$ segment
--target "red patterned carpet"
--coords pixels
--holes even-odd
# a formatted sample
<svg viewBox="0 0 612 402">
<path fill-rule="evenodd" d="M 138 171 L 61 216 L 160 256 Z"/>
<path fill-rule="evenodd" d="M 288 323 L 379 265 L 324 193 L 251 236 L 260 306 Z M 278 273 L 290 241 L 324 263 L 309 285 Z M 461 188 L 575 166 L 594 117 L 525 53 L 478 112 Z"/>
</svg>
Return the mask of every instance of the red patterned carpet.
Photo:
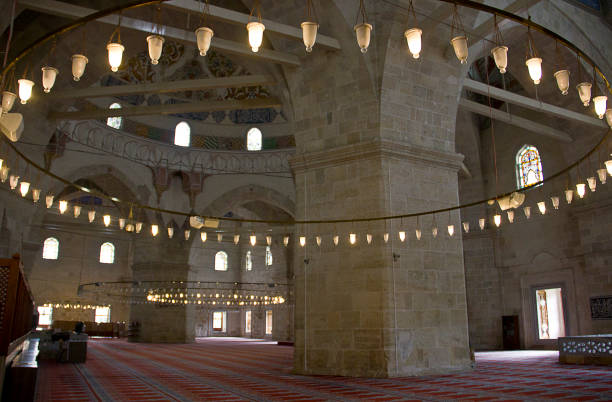
<svg viewBox="0 0 612 402">
<path fill-rule="evenodd" d="M 93 340 L 89 342 L 88 359 L 85 364 L 58 364 L 45 361 L 39 371 L 37 390 L 37 401 L 181 401 L 214 400 L 232 401 L 239 400 L 377 400 L 534 400 L 612 400 L 612 368 L 595 366 L 571 366 L 558 364 L 556 352 L 521 351 L 476 353 L 477 366 L 474 371 L 463 374 L 412 378 L 380 379 L 329 377 L 324 376 L 308 377 L 291 375 L 293 348 L 260 341 L 231 338 L 220 339 L 208 338 L 193 344 L 174 345 L 132 344 L 118 340 Z"/>
</svg>

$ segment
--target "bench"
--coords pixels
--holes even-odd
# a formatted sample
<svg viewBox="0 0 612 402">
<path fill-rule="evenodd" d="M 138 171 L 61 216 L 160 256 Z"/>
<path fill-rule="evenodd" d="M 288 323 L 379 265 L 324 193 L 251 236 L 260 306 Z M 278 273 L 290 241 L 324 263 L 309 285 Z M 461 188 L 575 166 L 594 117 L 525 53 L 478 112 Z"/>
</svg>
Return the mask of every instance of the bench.
<svg viewBox="0 0 612 402">
<path fill-rule="evenodd" d="M 3 400 L 12 401 L 33 401 L 34 399 L 38 366 L 37 362 L 38 348 L 38 339 L 25 339 L 22 344 L 21 349 L 7 365 L 3 394 Z"/>
</svg>

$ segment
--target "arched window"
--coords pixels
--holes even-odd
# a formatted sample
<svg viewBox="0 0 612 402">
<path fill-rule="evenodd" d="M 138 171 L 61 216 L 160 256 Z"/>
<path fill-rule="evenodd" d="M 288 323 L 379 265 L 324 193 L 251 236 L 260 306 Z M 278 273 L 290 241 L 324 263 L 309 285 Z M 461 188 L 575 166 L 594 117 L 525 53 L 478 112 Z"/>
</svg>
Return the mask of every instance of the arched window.
<svg viewBox="0 0 612 402">
<path fill-rule="evenodd" d="M 266 246 L 266 255 L 265 260 L 266 266 L 271 266 L 273 263 L 273 257 L 270 246 Z"/>
<path fill-rule="evenodd" d="M 111 243 L 110 242 L 106 242 L 101 245 L 100 252 L 100 257 L 99 259 L 100 263 L 110 264 L 114 263 L 115 250 L 115 246 Z"/>
<path fill-rule="evenodd" d="M 262 149 L 262 135 L 261 131 L 257 128 L 251 128 L 247 133 L 247 150 L 250 151 L 258 151 Z"/>
<path fill-rule="evenodd" d="M 252 269 L 252 254 L 250 250 L 246 252 L 245 262 L 246 270 L 249 271 L 253 270 Z"/>
<path fill-rule="evenodd" d="M 44 259 L 57 260 L 58 258 L 59 246 L 59 242 L 55 237 L 50 237 L 44 241 L 42 258 Z"/>
<path fill-rule="evenodd" d="M 177 124 L 175 128 L 174 144 L 178 146 L 189 147 L 190 145 L 190 132 L 191 130 L 189 124 L 183 121 Z"/>
<path fill-rule="evenodd" d="M 529 145 L 524 145 L 519 151 L 516 156 L 516 166 L 517 184 L 518 188 L 522 188 L 531 186 L 543 180 L 542 166 L 539 153 L 536 147 Z"/>
<path fill-rule="evenodd" d="M 119 116 L 117 117 L 108 117 L 107 120 L 107 125 L 113 128 L 117 129 L 121 129 L 123 120 L 123 118 Z M 123 107 L 118 103 L 112 103 L 109 107 L 109 109 L 120 109 Z"/>
<path fill-rule="evenodd" d="M 228 269 L 228 255 L 224 251 L 220 251 L 216 253 L 215 258 L 215 270 L 218 271 L 227 271 Z"/>
</svg>

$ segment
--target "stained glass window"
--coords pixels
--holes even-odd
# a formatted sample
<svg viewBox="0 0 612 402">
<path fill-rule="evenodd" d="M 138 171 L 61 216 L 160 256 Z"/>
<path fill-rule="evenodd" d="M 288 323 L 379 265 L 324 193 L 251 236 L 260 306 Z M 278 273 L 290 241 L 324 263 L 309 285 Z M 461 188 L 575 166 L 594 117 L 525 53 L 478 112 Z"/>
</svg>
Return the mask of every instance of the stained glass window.
<svg viewBox="0 0 612 402">
<path fill-rule="evenodd" d="M 517 184 L 518 188 L 522 188 L 531 186 L 543 180 L 542 166 L 540 156 L 538 150 L 534 146 L 528 145 L 524 145 L 517 154 L 516 158 L 517 180 Z"/>
<path fill-rule="evenodd" d="M 108 117 L 107 120 L 107 125 L 113 128 L 117 129 L 121 129 L 122 125 L 122 122 L 123 118 L 119 116 L 120 117 Z M 123 107 L 118 103 L 112 103 L 109 107 L 109 109 L 120 109 Z"/>
<path fill-rule="evenodd" d="M 190 132 L 191 130 L 189 124 L 185 122 L 179 122 L 175 128 L 175 136 L 174 141 L 175 145 L 186 147 L 190 146 Z"/>
<path fill-rule="evenodd" d="M 228 267 L 228 255 L 224 251 L 220 251 L 216 253 L 215 258 L 215 270 L 220 271 L 227 271 Z"/>
<path fill-rule="evenodd" d="M 245 263 L 247 272 L 252 270 L 252 255 L 251 251 L 247 251 L 245 259 L 246 259 Z"/>
<path fill-rule="evenodd" d="M 270 246 L 267 246 L 266 249 L 266 266 L 271 266 L 273 263 L 273 257 Z"/>
<path fill-rule="evenodd" d="M 105 242 L 107 243 L 102 244 L 100 250 L 100 257 L 99 259 L 100 263 L 112 264 L 114 261 L 115 248 L 113 244 L 109 242 Z"/>
<path fill-rule="evenodd" d="M 261 131 L 257 128 L 251 128 L 247 133 L 247 150 L 250 151 L 258 151 L 262 149 L 262 135 Z"/>
<path fill-rule="evenodd" d="M 54 237 L 50 237 L 44 241 L 42 258 L 45 259 L 57 260 L 58 258 L 59 245 L 59 241 Z"/>
</svg>

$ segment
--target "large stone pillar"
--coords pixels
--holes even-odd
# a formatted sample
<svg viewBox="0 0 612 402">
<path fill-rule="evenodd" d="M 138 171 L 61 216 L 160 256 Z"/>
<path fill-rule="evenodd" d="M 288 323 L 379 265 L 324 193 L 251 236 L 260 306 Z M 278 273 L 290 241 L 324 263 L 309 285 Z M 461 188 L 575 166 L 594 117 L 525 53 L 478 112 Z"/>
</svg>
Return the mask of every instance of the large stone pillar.
<svg viewBox="0 0 612 402">
<path fill-rule="evenodd" d="M 420 219 L 421 241 L 415 237 L 416 220 L 357 224 L 320 225 L 297 228 L 299 234 L 309 236 L 306 248 L 297 247 L 295 320 L 296 326 L 295 371 L 299 373 L 381 377 L 441 373 L 465 369 L 470 365 L 460 222 L 458 213 L 436 216 L 436 223 L 429 217 Z M 457 204 L 457 171 L 463 158 L 459 155 L 383 141 L 374 141 L 305 155 L 294 161 L 299 218 L 314 219 L 377 216 L 428 210 Z M 348 241 L 349 231 L 359 234 L 357 245 L 351 246 Z M 323 245 L 317 248 L 313 237 L 318 234 L 323 236 Z M 407 232 L 406 242 L 401 242 L 397 235 L 400 229 Z M 451 238 L 447 230 L 448 224 L 454 224 L 455 234 Z M 334 234 L 340 235 L 340 245 L 334 246 L 332 240 Z M 366 242 L 365 233 L 373 233 L 372 245 Z M 432 228 L 435 223 L 439 234 L 433 239 Z M 383 233 L 389 233 L 388 243 L 383 240 Z"/>
<path fill-rule="evenodd" d="M 190 266 L 187 262 L 190 242 L 183 242 L 181 238 L 171 240 L 160 238 L 155 239 L 137 240 L 134 244 L 134 261 L 132 266 L 134 286 L 138 288 L 142 294 L 142 289 L 162 287 L 168 293 L 185 293 L 181 290 L 187 285 L 183 282 L 190 280 Z M 131 304 L 130 319 L 131 325 L 138 321 L 138 329 L 135 336 L 128 339 L 137 342 L 166 343 L 178 343 L 193 342 L 195 338 L 195 327 L 194 322 L 195 308 L 192 304 L 186 305 L 160 305 L 159 304 Z"/>
</svg>

